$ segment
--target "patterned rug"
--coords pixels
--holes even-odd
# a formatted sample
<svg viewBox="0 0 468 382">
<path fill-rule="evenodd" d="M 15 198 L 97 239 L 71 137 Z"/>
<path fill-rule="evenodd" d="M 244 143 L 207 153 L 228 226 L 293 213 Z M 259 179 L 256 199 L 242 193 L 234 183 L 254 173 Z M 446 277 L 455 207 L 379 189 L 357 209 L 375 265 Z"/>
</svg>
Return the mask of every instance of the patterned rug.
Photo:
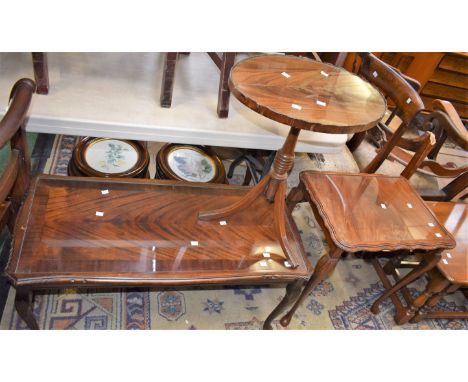
<svg viewBox="0 0 468 382">
<path fill-rule="evenodd" d="M 73 289 L 54 291 L 44 294 L 36 295 L 34 309 L 40 328 L 47 329 L 261 329 L 264 320 L 283 297 L 285 288 L 264 286 L 151 290 L 146 289 L 83 291 Z M 295 314 L 288 329 L 468 329 L 468 320 L 429 320 L 416 324 L 397 326 L 393 321 L 394 309 L 389 300 L 382 305 L 380 314 L 374 316 L 369 309 L 372 303 L 382 291 L 383 287 L 370 264 L 349 256 L 339 262 L 333 275 L 317 287 Z M 329 249 L 307 203 L 301 204 L 295 208 L 294 215 L 308 255 L 313 265 Z M 292 187 L 299 171 L 306 169 L 359 171 L 350 153 L 345 149 L 341 154 L 298 155 L 290 182 Z M 44 172 L 65 176 L 68 161 L 78 137 L 58 136 Z M 11 288 L 0 325 L 0 329 L 26 329 L 25 325 L 14 309 L 15 288 Z M 457 311 L 466 311 L 466 302 L 462 293 L 457 293 L 440 301 L 440 307 L 446 310 Z M 232 179 L 232 183 L 242 183 L 244 170 L 240 168 Z M 424 281 L 410 285 L 412 294 L 422 289 Z M 272 324 L 277 329 L 283 329 L 277 321 Z M 158 145 L 150 145 L 150 153 L 154 149 Z"/>
</svg>

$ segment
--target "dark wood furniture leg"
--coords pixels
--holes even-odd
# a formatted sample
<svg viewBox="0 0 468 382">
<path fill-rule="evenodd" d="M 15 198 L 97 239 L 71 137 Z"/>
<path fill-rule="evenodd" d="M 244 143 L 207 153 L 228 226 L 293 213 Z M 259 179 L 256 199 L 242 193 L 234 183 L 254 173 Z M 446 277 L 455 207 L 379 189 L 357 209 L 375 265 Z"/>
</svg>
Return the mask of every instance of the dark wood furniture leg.
<svg viewBox="0 0 468 382">
<path fill-rule="evenodd" d="M 229 76 L 235 59 L 235 53 L 230 53 L 224 52 L 222 55 L 220 71 L 220 78 L 219 85 L 218 98 L 217 113 L 219 118 L 228 118 L 229 109 L 230 91 L 228 85 Z"/>
<path fill-rule="evenodd" d="M 292 168 L 295 156 L 294 151 L 300 131 L 301 130 L 292 126 L 283 146 L 277 153 L 270 173 L 266 176 L 240 200 L 234 204 L 217 210 L 209 211 L 201 211 L 198 216 L 200 220 L 211 220 L 225 218 L 247 208 L 259 197 L 266 197 L 267 200 L 275 203 L 275 225 L 278 231 L 277 232 L 280 238 L 280 242 L 285 255 L 289 257 L 293 267 L 297 267 L 297 262 L 290 255 L 289 245 L 285 233 L 285 196 L 286 180 L 289 172 Z M 278 190 L 280 191 L 280 197 L 275 197 Z"/>
<path fill-rule="evenodd" d="M 460 288 L 460 284 L 453 284 L 436 270 L 432 272 L 430 280 L 427 285 L 425 291 L 414 300 L 414 305 L 420 307 L 415 316 L 409 321 L 412 323 L 417 323 L 423 320 L 432 318 L 437 319 L 441 318 L 454 319 L 468 319 L 468 311 L 462 312 L 434 311 L 430 311 L 429 309 L 434 307 L 442 299 L 444 295 L 453 293 Z"/>
<path fill-rule="evenodd" d="M 33 65 L 35 80 L 37 87 L 36 92 L 39 94 L 48 94 L 49 90 L 49 78 L 48 73 L 47 54 L 42 52 L 38 52 L 36 53 L 32 53 L 32 57 Z"/>
<path fill-rule="evenodd" d="M 351 152 L 353 152 L 357 149 L 364 139 L 366 134 L 366 131 L 358 133 L 356 133 L 346 144 L 348 148 Z"/>
<path fill-rule="evenodd" d="M 418 266 L 413 269 L 404 277 L 398 280 L 393 286 L 389 287 L 388 278 L 385 283 L 383 277 L 386 279 L 385 275 L 377 261 L 373 261 L 374 269 L 375 267 L 377 273 L 384 283 L 386 289 L 384 293 L 374 302 L 370 309 L 372 313 L 377 314 L 380 312 L 379 306 L 385 299 L 390 297 L 431 269 L 434 268 L 441 258 L 441 252 L 428 252 Z M 401 309 L 397 309 L 395 320 L 397 324 L 401 325 L 408 322 L 416 313 L 418 307 L 413 304 L 408 304 L 408 306 Z"/>
<path fill-rule="evenodd" d="M 161 88 L 160 103 L 161 107 L 167 108 L 171 108 L 173 90 L 175 75 L 175 71 L 178 55 L 180 53 L 174 52 L 170 52 L 165 54 L 165 58 Z"/>
<path fill-rule="evenodd" d="M 281 318 L 280 322 L 283 327 L 287 327 L 289 324 L 294 314 L 298 308 L 307 297 L 315 288 L 319 283 L 329 277 L 333 272 L 344 251 L 337 247 L 333 248 L 329 254 L 322 256 L 317 263 L 315 270 L 305 287 L 300 296 L 295 302 L 292 308 Z"/>
<path fill-rule="evenodd" d="M 288 284 L 286 288 L 286 293 L 284 297 L 278 305 L 274 309 L 267 318 L 264 323 L 263 328 L 265 330 L 271 330 L 273 329 L 271 324 L 273 320 L 287 308 L 291 303 L 297 299 L 301 291 L 302 286 L 304 282 L 301 280 L 297 280 L 292 283 Z"/>
<path fill-rule="evenodd" d="M 16 288 L 15 307 L 19 316 L 23 319 L 29 328 L 33 330 L 39 330 L 39 327 L 33 313 L 34 295 L 32 290 L 24 288 L 18 287 Z"/>
</svg>

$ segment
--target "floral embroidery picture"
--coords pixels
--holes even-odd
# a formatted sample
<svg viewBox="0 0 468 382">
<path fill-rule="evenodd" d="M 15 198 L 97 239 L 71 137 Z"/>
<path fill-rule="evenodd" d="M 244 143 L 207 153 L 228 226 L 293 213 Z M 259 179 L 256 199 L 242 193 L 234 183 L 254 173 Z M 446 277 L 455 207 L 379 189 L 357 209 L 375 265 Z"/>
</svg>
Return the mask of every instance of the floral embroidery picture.
<svg viewBox="0 0 468 382">
<path fill-rule="evenodd" d="M 90 167 L 98 171 L 106 173 L 121 173 L 129 170 L 136 165 L 138 158 L 138 154 L 134 147 L 127 142 L 114 139 L 104 139 L 98 141 L 88 148 L 86 152 L 85 158 Z"/>
<path fill-rule="evenodd" d="M 168 163 L 173 172 L 183 180 L 195 182 L 209 182 L 216 176 L 216 168 L 212 159 L 200 152 L 191 149 L 181 148 L 168 153 Z"/>
</svg>

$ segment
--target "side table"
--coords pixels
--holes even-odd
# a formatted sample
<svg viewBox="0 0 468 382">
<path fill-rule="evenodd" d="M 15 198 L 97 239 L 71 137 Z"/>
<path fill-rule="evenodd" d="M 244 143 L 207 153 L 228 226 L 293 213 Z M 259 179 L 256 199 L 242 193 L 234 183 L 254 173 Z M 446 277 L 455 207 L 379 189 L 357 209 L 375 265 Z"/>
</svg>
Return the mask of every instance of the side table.
<svg viewBox="0 0 468 382">
<path fill-rule="evenodd" d="M 312 275 L 301 295 L 292 308 L 281 320 L 282 326 L 287 326 L 299 305 L 318 284 L 332 273 L 344 252 L 364 252 L 372 257 L 372 262 L 379 276 L 384 272 L 377 259 L 376 255 L 387 255 L 394 258 L 407 255 L 411 252 L 418 252 L 424 255 L 420 265 L 393 285 L 384 281 L 385 291 L 374 304 L 372 311 L 377 314 L 379 304 L 387 298 L 391 296 L 397 309 L 396 320 L 399 324 L 406 322 L 412 317 L 407 315 L 408 311 L 400 305 L 394 293 L 436 265 L 440 258 L 442 250 L 455 247 L 455 241 L 449 232 L 438 221 L 436 217 L 403 176 L 389 176 L 378 174 L 350 174 L 344 173 L 307 171 L 300 174 L 300 185 L 288 195 L 289 208 L 293 208 L 295 204 L 305 198 L 311 206 L 316 219 L 323 231 L 330 246 L 330 253 L 320 258 Z"/>
</svg>

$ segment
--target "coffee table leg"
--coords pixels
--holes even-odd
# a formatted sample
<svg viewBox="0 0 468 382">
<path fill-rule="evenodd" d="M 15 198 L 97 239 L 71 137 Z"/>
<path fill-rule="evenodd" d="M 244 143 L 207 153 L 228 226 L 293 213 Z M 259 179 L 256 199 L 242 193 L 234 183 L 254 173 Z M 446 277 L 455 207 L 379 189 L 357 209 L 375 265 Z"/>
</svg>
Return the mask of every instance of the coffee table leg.
<svg viewBox="0 0 468 382">
<path fill-rule="evenodd" d="M 30 329 L 35 330 L 39 329 L 37 322 L 33 314 L 33 310 L 34 296 L 32 289 L 20 288 L 19 286 L 16 290 L 15 307 L 19 315 L 25 322 Z"/>
<path fill-rule="evenodd" d="M 305 287 L 300 296 L 293 306 L 289 311 L 280 321 L 281 325 L 284 327 L 288 326 L 294 314 L 298 308 L 304 300 L 313 290 L 319 283 L 329 277 L 333 272 L 343 252 L 340 248 L 335 247 L 330 253 L 321 257 L 318 262 L 315 270 Z"/>
<path fill-rule="evenodd" d="M 274 319 L 293 301 L 299 296 L 302 286 L 304 282 L 303 280 L 297 280 L 287 285 L 286 289 L 286 293 L 284 297 L 278 305 L 274 309 L 267 318 L 264 323 L 263 328 L 265 330 L 271 330 L 272 326 L 271 324 Z"/>
</svg>

